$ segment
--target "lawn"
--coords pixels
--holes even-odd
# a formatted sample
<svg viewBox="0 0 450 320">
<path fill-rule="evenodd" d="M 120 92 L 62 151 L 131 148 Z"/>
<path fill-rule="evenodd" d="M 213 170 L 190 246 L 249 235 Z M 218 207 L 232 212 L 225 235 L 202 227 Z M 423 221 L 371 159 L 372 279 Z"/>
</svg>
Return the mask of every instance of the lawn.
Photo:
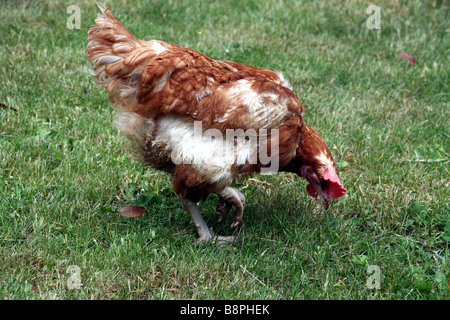
<svg viewBox="0 0 450 320">
<path fill-rule="evenodd" d="M 222 246 L 212 243 L 196 245 L 196 229 L 172 189 L 169 176 L 129 159 L 127 142 L 113 126 L 114 111 L 109 104 L 106 91 L 93 84 L 85 51 L 88 29 L 99 11 L 93 1 L 19 1 L 2 1 L 0 5 L 0 231 L 0 299 L 414 299 L 450 299 L 450 223 L 449 162 L 450 142 L 448 6 L 442 1 L 380 1 L 380 30 L 367 28 L 369 1 L 117 1 L 107 2 L 126 27 L 142 40 L 158 39 L 194 48 L 214 58 L 280 70 L 289 78 L 294 90 L 308 111 L 303 120 L 321 133 L 333 154 L 347 193 L 324 212 L 305 191 L 306 182 L 290 174 L 258 175 L 237 181 L 235 186 L 247 196 L 243 227 L 230 230 L 231 219 L 219 224 L 214 209 L 217 198 L 211 195 L 200 207 L 208 224 L 220 235 L 238 235 L 237 242 Z M 124 218 L 117 210 L 128 205 L 144 205 L 150 214 L 139 218 Z M 80 28 L 68 28 L 72 13 L 66 9 L 71 4 L 80 8 Z M 416 58 L 416 65 L 401 55 L 402 51 Z"/>
</svg>

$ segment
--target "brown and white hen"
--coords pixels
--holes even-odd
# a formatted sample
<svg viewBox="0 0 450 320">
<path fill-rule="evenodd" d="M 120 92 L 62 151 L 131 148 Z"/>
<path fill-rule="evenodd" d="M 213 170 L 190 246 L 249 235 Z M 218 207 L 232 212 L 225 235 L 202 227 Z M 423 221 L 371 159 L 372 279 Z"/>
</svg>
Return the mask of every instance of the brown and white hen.
<svg viewBox="0 0 450 320">
<path fill-rule="evenodd" d="M 303 123 L 304 108 L 281 73 L 228 61 L 218 61 L 194 50 L 156 40 L 148 41 L 137 40 L 105 6 L 99 5 L 101 13 L 88 33 L 88 43 L 86 52 L 92 65 L 91 73 L 98 85 L 107 89 L 110 100 L 117 111 L 116 126 L 132 143 L 138 159 L 147 165 L 171 173 L 173 180 L 173 187 L 197 228 L 200 242 L 212 240 L 223 242 L 233 241 L 235 237 L 215 236 L 207 226 L 197 206 L 197 202 L 203 200 L 212 192 L 220 196 L 216 209 L 221 219 L 235 206 L 236 210 L 233 216 L 232 228 L 241 222 L 245 203 L 244 195 L 231 185 L 240 174 L 274 171 L 284 171 L 293 172 L 309 181 L 307 192 L 314 197 L 319 197 L 327 209 L 330 200 L 340 197 L 346 190 L 340 182 L 334 161 L 324 141 L 317 131 Z"/>
</svg>

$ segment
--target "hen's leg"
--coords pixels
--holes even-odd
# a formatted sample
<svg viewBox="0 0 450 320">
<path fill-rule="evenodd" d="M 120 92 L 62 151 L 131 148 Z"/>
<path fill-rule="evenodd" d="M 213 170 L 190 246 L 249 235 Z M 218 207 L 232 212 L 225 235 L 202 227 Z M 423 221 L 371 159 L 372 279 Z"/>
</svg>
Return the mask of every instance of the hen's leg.
<svg viewBox="0 0 450 320">
<path fill-rule="evenodd" d="M 226 243 L 234 241 L 237 238 L 233 236 L 216 236 L 208 229 L 207 225 L 202 216 L 200 212 L 196 203 L 190 200 L 181 198 L 181 200 L 185 208 L 192 220 L 198 232 L 199 236 L 197 243 L 201 243 L 209 241 L 216 241 L 220 243 Z"/>
<path fill-rule="evenodd" d="M 230 226 L 233 228 L 239 225 L 241 221 L 243 216 L 243 212 L 245 205 L 245 196 L 241 192 L 236 189 L 232 187 L 225 187 L 222 191 L 218 192 L 219 198 L 218 204 L 216 208 L 217 213 L 220 215 L 219 222 L 223 220 L 224 216 L 229 212 L 233 205 L 237 208 L 233 216 L 233 222 Z"/>
</svg>

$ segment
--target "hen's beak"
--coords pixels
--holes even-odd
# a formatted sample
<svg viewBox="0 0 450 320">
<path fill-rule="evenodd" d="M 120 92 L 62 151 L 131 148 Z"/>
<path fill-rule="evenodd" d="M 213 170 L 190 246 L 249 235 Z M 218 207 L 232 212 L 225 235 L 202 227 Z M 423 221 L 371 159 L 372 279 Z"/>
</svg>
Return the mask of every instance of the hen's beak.
<svg viewBox="0 0 450 320">
<path fill-rule="evenodd" d="M 327 198 L 325 194 L 322 190 L 321 191 L 320 189 L 318 193 L 310 183 L 306 188 L 310 196 L 317 199 L 321 201 L 323 205 L 325 210 L 327 210 L 329 207 L 330 203 L 330 199 Z"/>
<path fill-rule="evenodd" d="M 328 199 L 324 193 L 325 192 L 318 192 L 317 195 L 318 195 L 317 198 L 321 201 L 323 206 L 325 210 L 329 210 L 328 209 L 330 205 L 330 199 Z"/>
</svg>

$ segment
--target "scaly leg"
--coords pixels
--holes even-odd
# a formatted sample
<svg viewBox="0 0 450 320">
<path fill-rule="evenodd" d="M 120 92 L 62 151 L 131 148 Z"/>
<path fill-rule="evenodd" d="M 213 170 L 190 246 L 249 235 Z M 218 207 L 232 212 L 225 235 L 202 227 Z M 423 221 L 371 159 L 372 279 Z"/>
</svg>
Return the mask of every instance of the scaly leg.
<svg viewBox="0 0 450 320">
<path fill-rule="evenodd" d="M 226 187 L 221 191 L 217 193 L 219 197 L 218 203 L 216 209 L 217 213 L 220 215 L 219 222 L 223 220 L 224 216 L 231 210 L 232 206 L 236 206 L 236 210 L 233 216 L 233 222 L 230 226 L 233 228 L 239 225 L 241 221 L 243 216 L 243 212 L 245 205 L 245 196 L 241 192 L 236 189 L 232 187 Z"/>
<path fill-rule="evenodd" d="M 237 238 L 234 236 L 215 236 L 209 229 L 200 212 L 196 203 L 190 200 L 181 198 L 181 200 L 185 208 L 192 220 L 198 232 L 199 236 L 197 243 L 202 243 L 206 242 L 211 241 L 222 243 L 226 243 L 233 242 Z"/>
</svg>

